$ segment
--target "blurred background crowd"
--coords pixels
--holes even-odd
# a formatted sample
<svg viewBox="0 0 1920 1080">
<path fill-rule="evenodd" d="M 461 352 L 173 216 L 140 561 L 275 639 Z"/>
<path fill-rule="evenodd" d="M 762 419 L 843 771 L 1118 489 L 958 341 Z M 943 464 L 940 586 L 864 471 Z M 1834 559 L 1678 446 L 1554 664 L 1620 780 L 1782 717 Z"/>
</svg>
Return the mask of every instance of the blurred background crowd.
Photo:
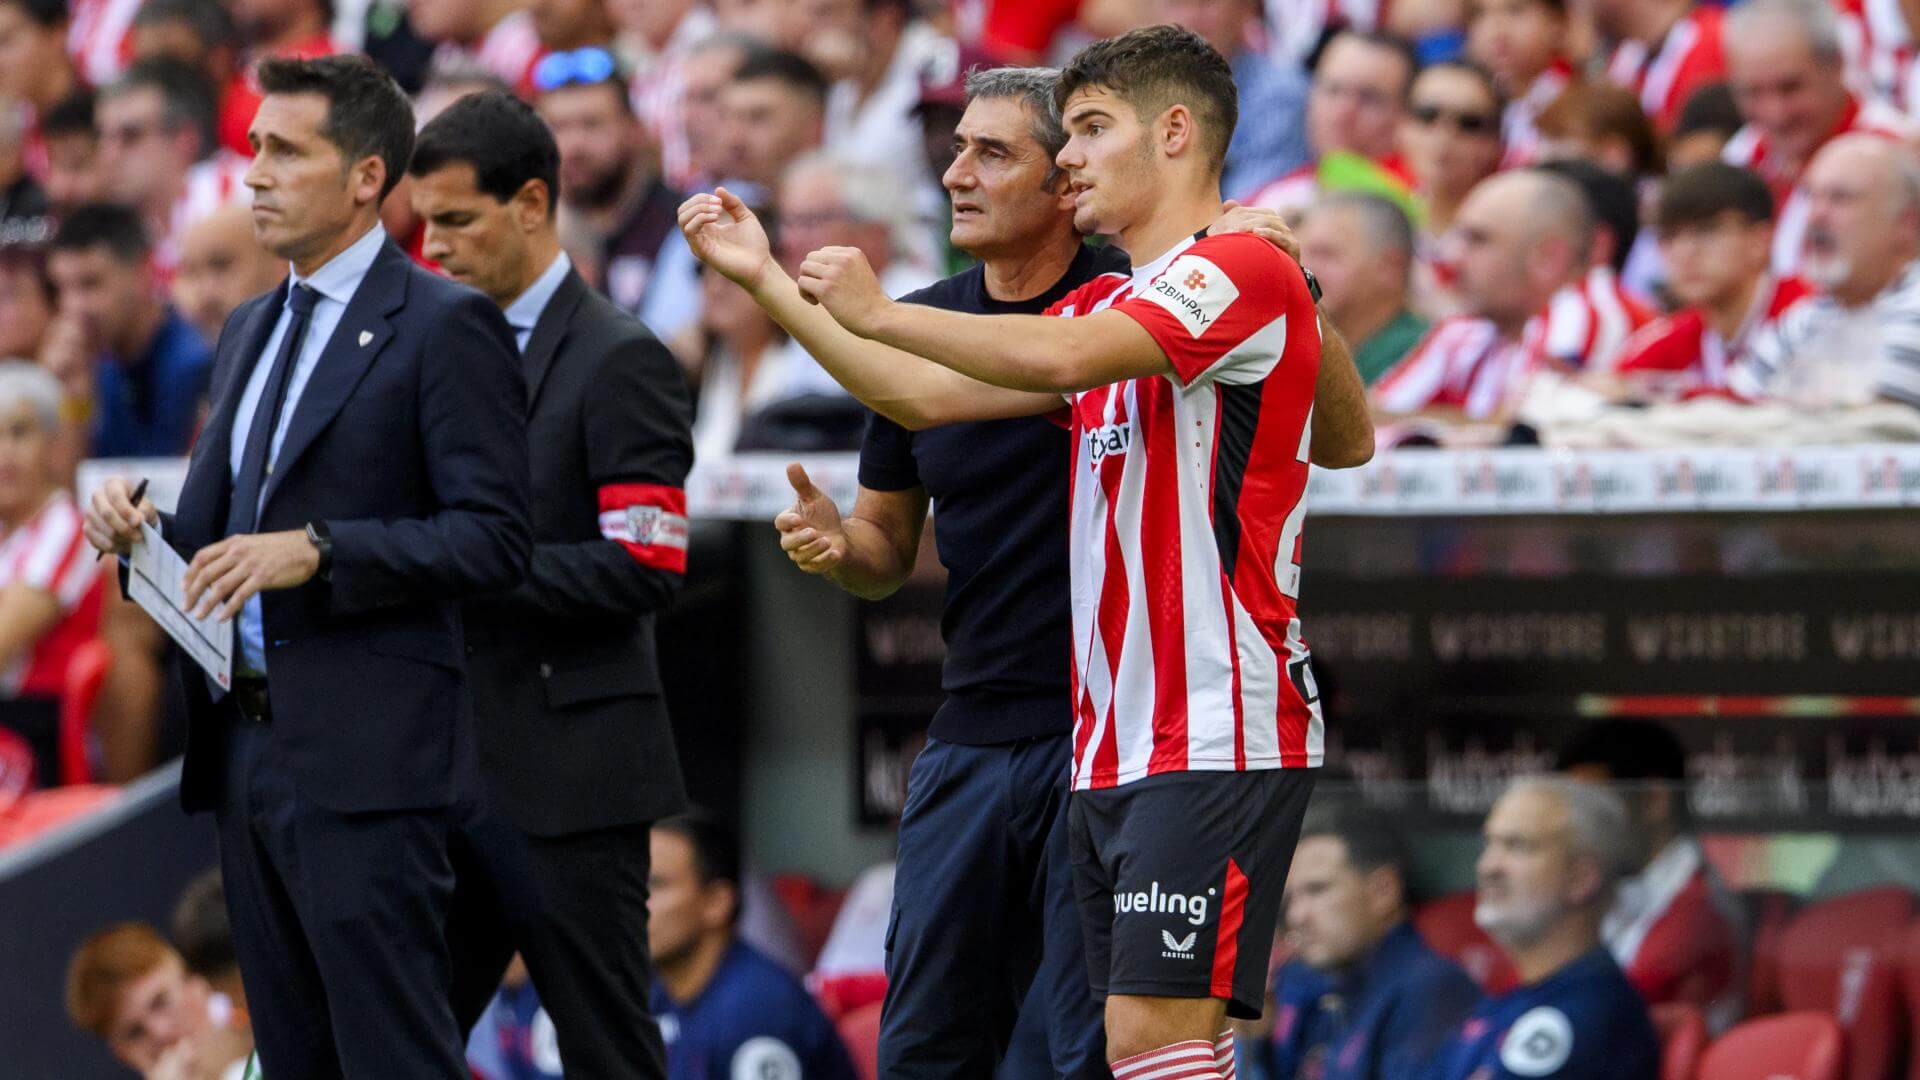
<svg viewBox="0 0 1920 1080">
<path fill-rule="evenodd" d="M 246 183 L 259 58 L 365 51 L 413 95 L 422 124 L 465 92 L 505 87 L 535 103 L 561 148 L 560 228 L 574 267 L 671 345 L 696 393 L 697 457 L 854 449 L 866 414 L 742 292 L 692 259 L 673 222 L 682 195 L 726 183 L 764 216 L 787 263 L 824 244 L 860 246 L 896 296 L 966 265 L 947 240 L 946 172 L 970 68 L 1056 62 L 1087 40 L 1162 21 L 1188 25 L 1229 57 L 1243 99 L 1224 178 L 1228 197 L 1284 211 L 1372 390 L 1383 446 L 1633 448 L 1863 444 L 1920 440 L 1920 116 L 1920 3 L 1889 0 L 1175 0 L 0 0 L 0 743 L 0 811 L 21 791 L 87 780 L 132 781 L 178 750 L 164 717 L 160 633 L 116 596 L 80 541 L 71 488 L 83 459 L 185 455 L 205 414 L 212 344 L 233 308 L 285 274 L 253 241 Z M 1640 849 L 1569 850 L 1561 873 L 1605 879 L 1565 917 L 1608 942 L 1650 1002 L 1688 1006 L 1662 1024 L 1717 1033 L 1737 1018 L 1799 1004 L 1837 1017 L 1864 1079 L 1900 1067 L 1899 955 L 1880 949 L 1915 913 L 1904 890 L 1791 920 L 1792 897 L 1767 887 L 1740 894 L 1712 875 L 1741 857 L 1687 838 L 1684 754 L 1654 745 L 1634 764 L 1570 744 L 1561 763 L 1655 786 L 1627 792 Z M 743 872 L 735 839 L 694 822 L 655 839 L 656 893 L 671 903 L 654 955 L 718 955 L 741 933 L 782 968 L 817 976 L 792 1010 L 842 1018 L 857 1051 L 878 990 L 890 871 L 880 866 L 845 891 L 799 877 L 768 883 Z M 1416 860 L 1374 823 L 1330 810 L 1300 848 L 1321 886 L 1288 909 L 1299 965 L 1336 968 L 1413 922 L 1483 987 L 1511 985 L 1500 948 L 1473 927 L 1473 858 Z M 199 1020 L 244 1006 L 203 895 L 166 940 L 126 927 L 84 953 L 69 998 L 76 1020 L 127 1046 L 175 1046 L 163 1016 L 118 1030 L 120 991 L 140 981 Z M 504 1079 L 552 1048 L 528 989 L 513 979 L 496 1008 L 475 1068 Z M 1841 932 L 1852 934 L 1829 993 L 1780 975 L 1781 950 Z M 1281 1000 L 1278 1025 L 1248 1032 L 1247 1072 L 1284 1065 L 1294 1011 Z M 435 259 L 403 186 L 384 206 L 386 228 L 426 264 Z M 0 814 L 0 844 L 42 827 L 18 811 Z M 1494 887 L 1570 895 L 1554 881 L 1508 882 L 1496 857 Z M 1278 971 L 1275 992 L 1325 995 Z M 73 801 L 37 804 L 50 820 L 85 808 Z"/>
</svg>

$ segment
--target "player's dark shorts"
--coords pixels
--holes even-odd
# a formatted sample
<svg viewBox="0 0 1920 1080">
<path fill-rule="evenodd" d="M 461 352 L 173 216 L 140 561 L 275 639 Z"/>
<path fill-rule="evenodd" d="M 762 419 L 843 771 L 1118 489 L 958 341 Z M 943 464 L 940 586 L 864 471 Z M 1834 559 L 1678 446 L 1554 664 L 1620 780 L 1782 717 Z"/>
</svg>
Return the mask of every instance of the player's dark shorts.
<svg viewBox="0 0 1920 1080">
<path fill-rule="evenodd" d="M 1116 788 L 1074 791 L 1069 800 L 1069 838 L 1075 891 L 1082 918 L 1092 989 L 1098 998 L 1111 994 L 1226 998 L 1228 1016 L 1251 1019 L 1260 1015 L 1283 891 L 1313 781 L 1312 769 L 1272 769 L 1245 772 L 1201 771 L 1157 774 Z"/>
</svg>

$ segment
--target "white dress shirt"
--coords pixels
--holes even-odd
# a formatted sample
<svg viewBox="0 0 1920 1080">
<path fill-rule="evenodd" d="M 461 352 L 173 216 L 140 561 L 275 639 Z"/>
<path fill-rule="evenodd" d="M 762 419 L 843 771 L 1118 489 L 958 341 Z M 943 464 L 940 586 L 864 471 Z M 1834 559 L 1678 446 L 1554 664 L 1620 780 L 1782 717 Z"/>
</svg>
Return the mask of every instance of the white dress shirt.
<svg viewBox="0 0 1920 1080">
<path fill-rule="evenodd" d="M 564 251 L 559 253 L 542 274 L 504 309 L 505 319 L 514 331 L 517 350 L 524 355 L 536 324 L 571 268 L 570 260 Z"/>
<path fill-rule="evenodd" d="M 303 284 L 317 293 L 312 315 L 287 385 L 286 394 L 270 444 L 268 463 L 275 462 L 300 398 L 347 307 L 386 241 L 387 232 L 378 224 L 307 278 L 290 266 L 288 288 Z M 237 483 L 254 417 L 291 320 L 291 311 L 285 305 L 249 376 L 236 410 L 231 431 L 229 459 L 230 475 Z M 237 623 L 240 657 L 245 667 L 256 672 L 266 672 L 261 601 L 258 594 L 246 602 Z"/>
</svg>

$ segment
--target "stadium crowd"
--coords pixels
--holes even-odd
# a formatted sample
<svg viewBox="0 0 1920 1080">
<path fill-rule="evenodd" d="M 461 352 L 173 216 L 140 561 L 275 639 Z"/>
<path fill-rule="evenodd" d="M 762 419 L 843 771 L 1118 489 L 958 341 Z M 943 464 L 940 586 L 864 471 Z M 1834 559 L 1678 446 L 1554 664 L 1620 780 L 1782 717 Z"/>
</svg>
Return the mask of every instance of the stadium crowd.
<svg viewBox="0 0 1920 1080">
<path fill-rule="evenodd" d="M 971 261 L 949 238 L 949 174 L 969 70 L 1057 60 L 1089 39 L 1166 21 L 1190 27 L 1228 58 L 1242 99 L 1222 184 L 1228 197 L 1285 213 L 1368 386 L 1381 446 L 1673 446 L 1920 439 L 1920 116 L 1920 10 L 1880 0 L 1592 0 L 1164 0 L 918 2 L 890 0 L 0 0 L 0 750 L 0 795 L 86 775 L 61 748 L 60 701 L 81 653 L 103 642 L 111 658 L 93 712 L 99 777 L 133 779 L 160 754 L 162 636 L 117 595 L 82 540 L 72 484 L 82 459 L 184 456 L 207 417 L 212 346 L 237 305 L 278 283 L 287 268 L 256 244 L 246 206 L 259 60 L 364 51 L 412 96 L 422 125 L 474 90 L 507 89 L 534 105 L 560 147 L 559 237 L 573 268 L 669 344 L 693 391 L 695 456 L 857 448 L 868 413 L 744 291 L 695 260 L 675 221 L 684 194 L 725 185 L 768 221 L 784 268 L 827 245 L 861 248 L 890 296 L 919 290 Z M 1241 1032 L 1247 1076 L 1401 1076 L 1415 1059 L 1463 1080 L 1501 1051 L 1486 1041 L 1518 1023 L 1539 1029 L 1515 1075 L 1547 1075 L 1575 1032 L 1604 1031 L 1620 1059 L 1658 1052 L 1646 1005 L 1685 1004 L 1716 1035 L 1745 1015 L 1752 927 L 1714 876 L 1668 787 L 1630 788 L 1627 800 L 1558 777 L 1517 785 L 1487 819 L 1477 921 L 1497 949 L 1471 976 L 1416 930 L 1403 836 L 1361 806 L 1317 805 L 1303 832 L 1286 903 L 1287 944 L 1265 1026 Z M 655 1007 L 677 1052 L 727 1060 L 756 1038 L 802 1060 L 806 1077 L 856 1074 L 826 1015 L 856 1033 L 873 994 L 886 905 L 848 905 L 838 954 L 871 959 L 816 969 L 810 997 L 796 977 L 811 953 L 743 869 L 724 832 L 695 815 L 658 827 L 653 840 Z M 107 930 L 77 955 L 68 997 L 75 1020 L 150 1078 L 218 1076 L 246 1057 L 245 1001 L 200 887 L 168 942 L 148 927 Z M 474 1035 L 474 1069 L 497 1080 L 556 1073 L 551 1028 L 518 967 Z M 1675 751 L 1635 728 L 1566 748 L 1565 775 L 1620 783 L 1682 779 Z M 408 177 L 383 203 L 385 229 L 424 265 L 448 257 L 414 209 Z"/>
</svg>

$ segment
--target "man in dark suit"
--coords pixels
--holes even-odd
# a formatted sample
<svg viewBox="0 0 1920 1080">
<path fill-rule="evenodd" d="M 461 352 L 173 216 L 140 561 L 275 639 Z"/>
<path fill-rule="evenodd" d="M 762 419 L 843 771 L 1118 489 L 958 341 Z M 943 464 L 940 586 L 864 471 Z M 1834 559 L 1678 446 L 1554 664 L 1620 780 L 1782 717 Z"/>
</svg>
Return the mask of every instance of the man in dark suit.
<svg viewBox="0 0 1920 1080">
<path fill-rule="evenodd" d="M 195 448 L 176 512 L 163 520 L 119 478 L 91 500 L 86 527 L 96 548 L 127 553 L 143 520 L 159 521 L 166 540 L 191 559 L 185 585 L 188 605 L 235 621 L 234 690 L 225 694 L 191 667 L 184 672 L 190 727 L 181 798 L 188 811 L 215 811 L 227 900 L 264 1072 L 278 1080 L 311 1077 L 467 1077 L 459 1033 L 449 1002 L 451 966 L 444 930 L 455 880 L 448 848 L 456 806 L 478 787 L 464 672 L 461 598 L 519 584 L 530 553 L 524 393 L 508 325 L 486 297 L 418 269 L 379 227 L 378 205 L 398 181 L 413 145 L 411 108 L 391 79 L 362 57 L 264 61 L 257 74 L 266 96 L 248 133 L 257 153 L 248 175 L 257 238 L 292 267 L 287 283 L 237 308 L 222 333 L 214 362 L 212 414 Z"/>
<path fill-rule="evenodd" d="M 535 543 L 529 578 L 518 589 L 468 602 L 469 653 L 480 750 L 491 797 L 461 829 L 454 940 L 457 1014 L 470 1023 L 486 1005 L 515 946 L 521 951 L 555 1028 L 568 1071 L 601 1078 L 664 1076 L 660 1036 L 648 1009 L 647 899 L 651 822 L 681 810 L 685 798 L 658 677 L 653 618 L 680 585 L 688 552 L 683 483 L 692 458 L 688 396 L 680 368 L 642 324 L 587 287 L 559 247 L 553 219 L 558 153 L 551 131 L 530 107 L 508 94 L 490 91 L 460 99 L 422 129 L 411 167 L 414 209 L 426 223 L 425 252 L 453 278 L 481 289 L 503 308 L 521 349 L 527 384 Z"/>
</svg>

